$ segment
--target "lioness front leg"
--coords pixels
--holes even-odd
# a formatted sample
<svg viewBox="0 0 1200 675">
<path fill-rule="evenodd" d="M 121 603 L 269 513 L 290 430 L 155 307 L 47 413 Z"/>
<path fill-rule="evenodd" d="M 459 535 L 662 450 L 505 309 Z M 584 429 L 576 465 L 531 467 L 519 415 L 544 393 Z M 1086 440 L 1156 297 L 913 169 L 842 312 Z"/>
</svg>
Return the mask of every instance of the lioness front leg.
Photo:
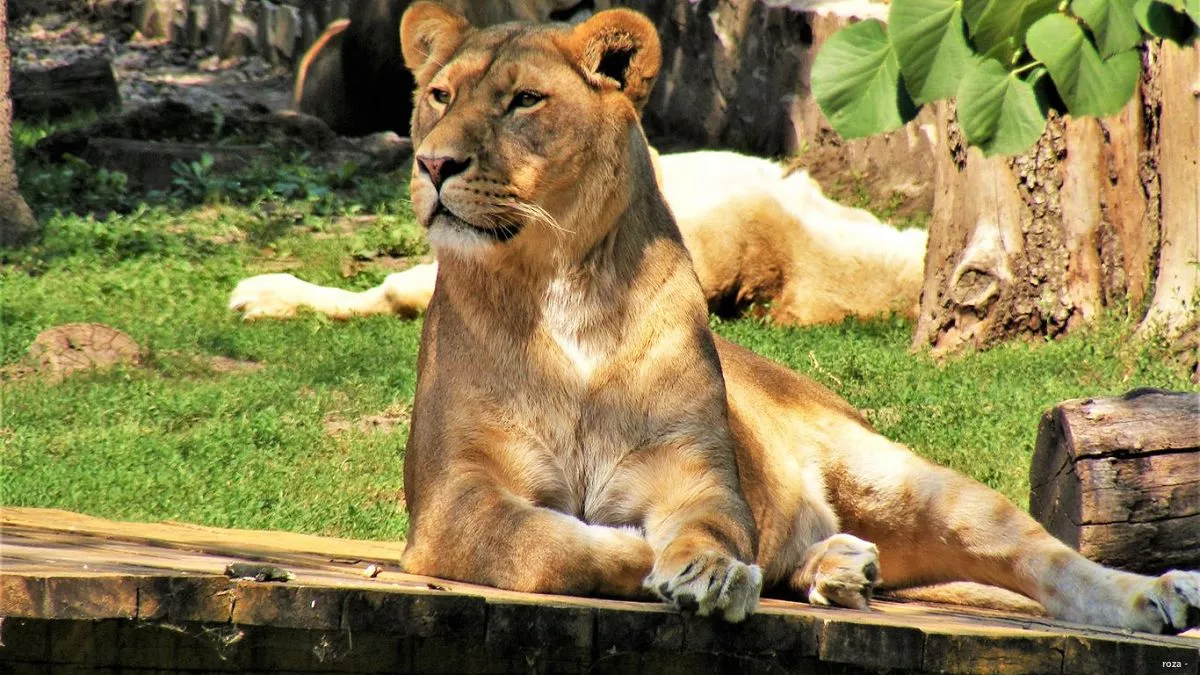
<svg viewBox="0 0 1200 675">
<path fill-rule="evenodd" d="M 1041 603 L 1053 617 L 1071 621 L 1153 632 L 1176 632 L 1200 623 L 1200 572 L 1173 571 L 1156 578 L 1110 569 L 1089 560 L 1053 537 L 1036 521 L 997 492 L 957 472 L 933 464 L 864 428 L 858 438 L 842 438 L 847 445 L 829 457 L 825 470 L 831 502 L 845 530 L 879 545 L 883 586 L 893 588 L 951 581 L 971 581 L 1016 591 Z"/>
<path fill-rule="evenodd" d="M 645 595 L 642 584 L 652 567 L 654 552 L 639 533 L 626 529 L 592 525 L 564 513 L 534 505 L 503 488 L 479 478 L 468 476 L 440 489 L 412 513 L 409 541 L 401 564 L 406 572 L 465 581 L 525 592 L 636 598 Z"/>
<path fill-rule="evenodd" d="M 728 622 L 739 622 L 756 609 L 763 582 L 762 570 L 756 565 L 746 562 L 754 559 L 753 519 L 741 495 L 719 480 L 720 472 L 702 470 L 684 460 L 666 475 L 647 480 L 655 491 L 645 502 L 648 506 L 645 522 L 646 538 L 655 552 L 654 568 L 645 581 L 645 587 L 681 610 L 693 611 L 702 616 L 716 614 Z"/>
</svg>

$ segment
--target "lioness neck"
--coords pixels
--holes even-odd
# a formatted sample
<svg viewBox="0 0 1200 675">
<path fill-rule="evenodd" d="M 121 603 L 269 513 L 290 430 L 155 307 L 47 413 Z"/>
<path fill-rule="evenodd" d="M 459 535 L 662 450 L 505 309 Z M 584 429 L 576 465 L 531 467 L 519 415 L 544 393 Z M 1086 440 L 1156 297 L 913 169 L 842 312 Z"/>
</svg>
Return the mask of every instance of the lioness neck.
<svg viewBox="0 0 1200 675">
<path fill-rule="evenodd" d="M 476 319 L 481 336 L 507 333 L 519 340 L 528 337 L 538 326 L 549 329 L 556 339 L 567 336 L 578 341 L 588 327 L 602 327 L 616 334 L 638 313 L 629 300 L 654 292 L 672 275 L 689 270 L 687 253 L 671 215 L 655 183 L 645 147 L 633 149 L 634 168 L 612 182 L 629 181 L 627 194 L 597 197 L 596 203 L 624 206 L 608 215 L 605 208 L 591 215 L 608 219 L 606 226 L 594 222 L 578 229 L 582 232 L 603 233 L 587 242 L 571 241 L 578 233 L 563 233 L 559 251 L 533 251 L 515 245 L 512 251 L 490 259 L 461 256 L 443 256 L 435 301 L 455 306 L 457 315 Z"/>
</svg>

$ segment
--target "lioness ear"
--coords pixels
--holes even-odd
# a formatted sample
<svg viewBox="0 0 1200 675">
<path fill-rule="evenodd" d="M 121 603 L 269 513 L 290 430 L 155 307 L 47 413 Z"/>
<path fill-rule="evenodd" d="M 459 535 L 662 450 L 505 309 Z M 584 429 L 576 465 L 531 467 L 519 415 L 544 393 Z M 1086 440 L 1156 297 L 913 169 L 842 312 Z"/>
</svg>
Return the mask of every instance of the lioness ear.
<svg viewBox="0 0 1200 675">
<path fill-rule="evenodd" d="M 465 17 L 439 4 L 431 2 L 415 2 L 404 12 L 400 24 L 400 37 L 403 56 L 406 66 L 412 73 L 418 85 L 424 86 L 462 43 L 472 28 Z"/>
<path fill-rule="evenodd" d="M 598 84 L 607 80 L 615 81 L 619 88 L 633 103 L 639 114 L 649 96 L 661 66 L 661 48 L 656 29 L 644 15 L 628 9 L 613 9 L 600 12 L 574 28 L 568 39 L 568 47 L 575 55 L 586 76 Z"/>
</svg>

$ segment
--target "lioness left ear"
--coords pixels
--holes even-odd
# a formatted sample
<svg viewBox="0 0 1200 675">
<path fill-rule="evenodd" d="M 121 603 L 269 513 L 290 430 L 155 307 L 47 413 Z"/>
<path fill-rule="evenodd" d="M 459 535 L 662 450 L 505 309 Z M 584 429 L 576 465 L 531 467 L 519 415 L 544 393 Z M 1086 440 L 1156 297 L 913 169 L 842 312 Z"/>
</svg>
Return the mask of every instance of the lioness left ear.
<svg viewBox="0 0 1200 675">
<path fill-rule="evenodd" d="M 576 57 L 585 75 L 597 85 L 610 80 L 630 99 L 639 113 L 647 101 L 661 67 L 661 48 L 656 29 L 644 15 L 628 9 L 613 9 L 600 12 L 574 28 L 567 39 L 567 47 Z"/>
<path fill-rule="evenodd" d="M 431 2 L 415 2 L 405 11 L 400 21 L 400 37 L 402 51 L 406 67 L 411 71 L 417 84 L 423 88 L 465 39 L 473 28 L 465 17 L 441 5 Z"/>
</svg>

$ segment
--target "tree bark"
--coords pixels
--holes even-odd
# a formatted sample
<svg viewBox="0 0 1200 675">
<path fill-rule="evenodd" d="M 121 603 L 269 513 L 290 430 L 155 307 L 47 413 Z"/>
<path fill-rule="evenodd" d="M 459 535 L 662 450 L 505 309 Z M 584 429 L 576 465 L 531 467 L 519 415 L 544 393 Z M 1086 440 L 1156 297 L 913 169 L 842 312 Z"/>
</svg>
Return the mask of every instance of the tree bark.
<svg viewBox="0 0 1200 675">
<path fill-rule="evenodd" d="M 1170 43 L 1147 49 L 1147 70 L 1140 92 L 1120 114 L 1104 119 L 1052 117 L 1038 145 L 1022 156 L 986 158 L 977 150 L 964 148 L 951 104 L 938 105 L 934 207 L 926 260 L 926 278 L 913 345 L 941 355 L 966 348 L 981 349 L 1013 337 L 1052 337 L 1095 320 L 1104 311 L 1125 312 L 1142 326 L 1142 334 L 1164 332 L 1174 340 L 1195 330 L 1200 250 L 1200 180 L 1196 162 L 1200 149 L 1200 57 L 1195 46 L 1184 49 Z"/>
<path fill-rule="evenodd" d="M 1134 571 L 1159 574 L 1170 568 L 1190 569 L 1200 565 L 1200 429 L 1195 422 L 1200 411 L 1200 394 L 1143 389 L 1115 398 L 1073 400 L 1064 402 L 1043 414 L 1030 471 L 1030 513 L 1053 534 L 1094 561 Z"/>
<path fill-rule="evenodd" d="M 1141 327 L 1143 335 L 1161 331 L 1173 336 L 1188 330 L 1196 332 L 1198 295 L 1200 291 L 1200 49 L 1194 45 L 1184 50 L 1169 41 L 1162 46 L 1159 72 L 1161 99 L 1160 137 L 1165 142 L 1159 146 L 1158 164 L 1162 187 L 1161 245 L 1154 297 Z"/>
<path fill-rule="evenodd" d="M 7 38 L 8 19 L 7 0 L 0 0 L 0 246 L 11 246 L 23 243 L 33 238 L 39 231 L 38 223 L 19 191 L 12 145 L 12 100 L 9 94 L 11 67 L 11 58 Z"/>
</svg>

